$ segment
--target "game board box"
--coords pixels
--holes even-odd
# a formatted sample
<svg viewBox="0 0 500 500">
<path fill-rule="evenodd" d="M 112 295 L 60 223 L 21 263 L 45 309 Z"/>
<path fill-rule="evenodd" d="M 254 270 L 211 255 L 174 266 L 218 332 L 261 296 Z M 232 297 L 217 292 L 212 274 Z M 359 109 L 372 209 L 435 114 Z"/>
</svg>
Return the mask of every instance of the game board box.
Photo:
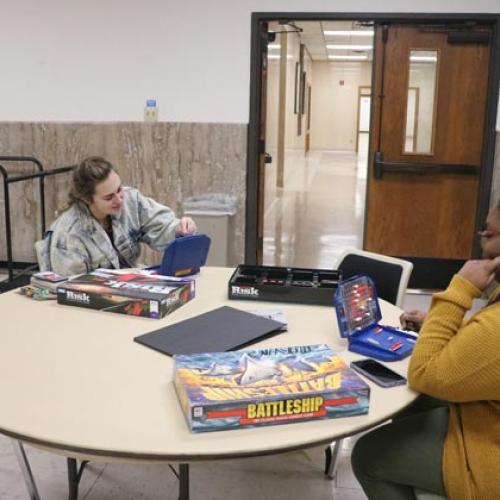
<svg viewBox="0 0 500 500">
<path fill-rule="evenodd" d="M 79 276 L 63 283 L 57 287 L 57 301 L 61 304 L 96 309 L 103 311 L 146 317 L 157 319 L 162 318 L 193 298 L 195 293 L 195 281 L 191 279 L 186 280 L 137 272 L 126 273 L 109 270 L 98 270 L 91 273 Z"/>
<path fill-rule="evenodd" d="M 289 302 L 332 306 L 335 291 L 342 277 L 341 271 L 336 270 L 278 267 L 270 266 L 239 265 L 232 274 L 228 287 L 228 299 L 236 299 Z"/>
<path fill-rule="evenodd" d="M 174 356 L 175 364 L 174 385 L 190 430 L 194 432 L 215 431 L 300 422 L 317 419 L 340 418 L 368 413 L 370 389 L 368 385 L 336 354 L 326 344 L 216 353 L 206 353 Z"/>
</svg>

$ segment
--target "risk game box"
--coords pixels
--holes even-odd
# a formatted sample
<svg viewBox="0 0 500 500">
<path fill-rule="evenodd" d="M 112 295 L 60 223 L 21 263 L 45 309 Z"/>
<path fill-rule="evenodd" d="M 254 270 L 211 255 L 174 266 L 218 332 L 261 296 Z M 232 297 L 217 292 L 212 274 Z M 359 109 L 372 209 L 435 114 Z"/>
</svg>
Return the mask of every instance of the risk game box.
<svg viewBox="0 0 500 500">
<path fill-rule="evenodd" d="M 370 389 L 368 385 L 336 354 L 325 344 L 316 345 L 184 355 L 174 356 L 175 366 L 174 384 L 190 430 L 194 432 L 214 431 L 254 427 L 360 415 L 368 413 Z"/>
<path fill-rule="evenodd" d="M 103 311 L 146 317 L 157 319 L 162 318 L 193 298 L 195 293 L 195 281 L 191 279 L 184 279 L 174 278 L 137 272 L 123 272 L 111 270 L 98 270 L 91 273 L 79 276 L 63 283 L 57 287 L 57 301 L 61 304 L 96 309 Z"/>
<path fill-rule="evenodd" d="M 302 303 L 303 304 L 332 305 L 334 293 L 342 277 L 341 271 L 337 270 L 297 268 L 245 265 L 239 265 L 231 276 L 228 287 L 228 299 L 237 299 Z"/>
</svg>

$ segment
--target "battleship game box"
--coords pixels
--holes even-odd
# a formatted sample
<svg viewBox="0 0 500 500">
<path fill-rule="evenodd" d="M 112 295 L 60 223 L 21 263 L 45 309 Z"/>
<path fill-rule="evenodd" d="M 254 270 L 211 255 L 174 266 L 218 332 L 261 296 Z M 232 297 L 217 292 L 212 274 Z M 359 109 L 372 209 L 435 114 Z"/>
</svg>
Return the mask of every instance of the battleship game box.
<svg viewBox="0 0 500 500">
<path fill-rule="evenodd" d="M 196 432 L 228 430 L 307 421 L 311 420 L 337 418 L 366 414 L 369 409 L 370 388 L 344 361 L 325 344 L 229 352 L 180 355 L 174 356 L 175 366 L 174 383 L 179 400 L 190 430 Z"/>
<path fill-rule="evenodd" d="M 291 302 L 320 305 L 332 305 L 335 291 L 342 277 L 341 271 L 337 270 L 297 268 L 245 265 L 239 265 L 232 274 L 229 283 L 228 295 L 229 299 L 238 299 L 272 301 Z"/>
<path fill-rule="evenodd" d="M 98 270 L 91 273 L 79 276 L 63 283 L 57 287 L 57 300 L 59 304 L 77 306 L 105 311 L 157 319 L 162 318 L 193 298 L 195 293 L 195 281 L 191 279 L 182 279 L 137 272 L 127 272 L 111 270 Z"/>
</svg>

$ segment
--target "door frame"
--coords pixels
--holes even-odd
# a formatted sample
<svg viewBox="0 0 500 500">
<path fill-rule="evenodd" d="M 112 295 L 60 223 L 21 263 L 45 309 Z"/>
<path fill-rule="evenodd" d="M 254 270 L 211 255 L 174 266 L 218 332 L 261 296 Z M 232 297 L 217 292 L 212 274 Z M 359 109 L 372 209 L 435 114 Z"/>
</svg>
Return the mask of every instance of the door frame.
<svg viewBox="0 0 500 500">
<path fill-rule="evenodd" d="M 486 111 L 479 190 L 475 226 L 477 230 L 482 226 L 489 209 L 492 179 L 494 170 L 496 109 L 499 96 L 500 70 L 500 14 L 473 14 L 441 13 L 437 14 L 375 13 L 366 13 L 286 12 L 253 12 L 251 18 L 250 90 L 249 124 L 247 134 L 247 150 L 245 240 L 245 264 L 252 265 L 257 264 L 258 234 L 258 215 L 257 210 L 259 195 L 258 173 L 259 155 L 264 153 L 264 145 L 259 140 L 260 135 L 261 89 L 262 46 L 265 41 L 261 35 L 261 23 L 273 21 L 300 21 L 353 20 L 364 22 L 422 24 L 452 24 L 456 22 L 472 21 L 488 23 L 492 28 L 491 49 Z M 477 258 L 480 254 L 480 244 L 476 239 L 473 249 L 473 256 Z M 376 67 L 374 62 L 372 70 Z M 372 72 L 372 83 L 374 77 Z"/>
</svg>

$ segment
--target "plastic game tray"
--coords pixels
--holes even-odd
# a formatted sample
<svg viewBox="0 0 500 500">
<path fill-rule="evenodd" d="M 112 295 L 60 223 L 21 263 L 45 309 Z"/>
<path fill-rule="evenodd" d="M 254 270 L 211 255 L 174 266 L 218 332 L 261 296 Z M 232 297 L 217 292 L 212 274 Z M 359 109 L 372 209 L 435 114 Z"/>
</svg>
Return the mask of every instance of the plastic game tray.
<svg viewBox="0 0 500 500">
<path fill-rule="evenodd" d="M 374 282 L 368 276 L 358 275 L 344 281 L 337 288 L 334 299 L 340 335 L 349 341 L 349 350 L 385 361 L 393 361 L 402 359 L 412 353 L 415 341 L 414 335 L 392 327 L 378 324 L 382 317 Z"/>
<path fill-rule="evenodd" d="M 229 299 L 237 299 L 304 303 L 305 304 L 327 305 L 332 306 L 334 293 L 341 279 L 341 272 L 337 270 L 260 266 L 238 265 L 229 281 L 228 294 Z"/>
<path fill-rule="evenodd" d="M 161 264 L 159 266 L 149 267 L 148 269 L 153 270 L 162 275 L 169 276 L 185 276 L 198 273 L 203 265 L 205 265 L 209 250 L 211 241 L 209 237 L 203 234 L 178 237 L 165 248 Z"/>
</svg>

